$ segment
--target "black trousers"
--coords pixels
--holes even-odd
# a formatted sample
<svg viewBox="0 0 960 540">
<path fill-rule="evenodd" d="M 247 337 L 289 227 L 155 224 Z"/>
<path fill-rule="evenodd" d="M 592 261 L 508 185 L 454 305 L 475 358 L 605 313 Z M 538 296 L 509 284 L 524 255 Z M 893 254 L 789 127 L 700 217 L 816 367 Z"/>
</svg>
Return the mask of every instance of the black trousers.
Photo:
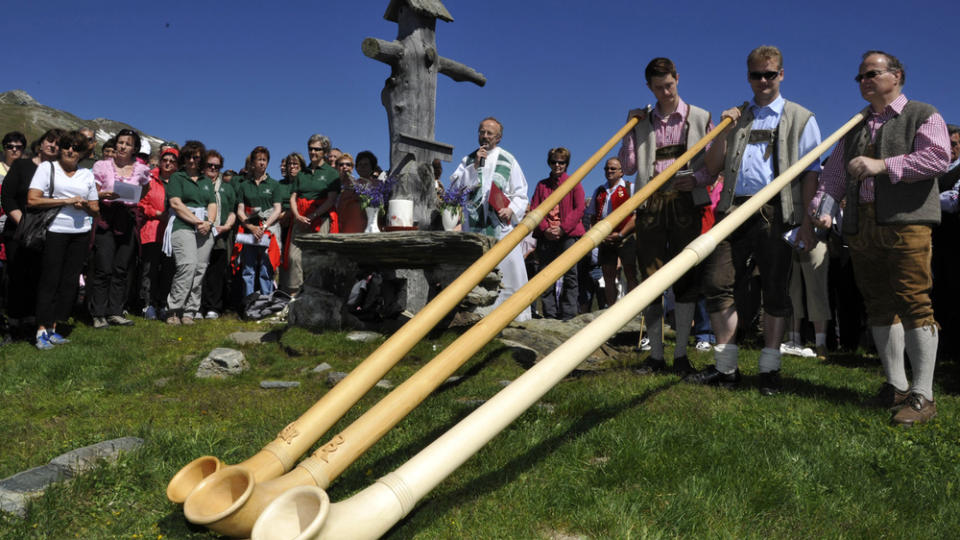
<svg viewBox="0 0 960 540">
<path fill-rule="evenodd" d="M 578 278 L 578 266 L 574 265 L 562 276 L 562 285 L 559 295 L 560 299 L 558 304 L 556 291 L 554 286 L 549 287 L 541 296 L 543 314 L 544 318 L 567 320 L 577 315 L 579 311 Z M 537 254 L 541 271 L 577 241 L 580 237 L 565 237 L 555 241 L 538 239 Z"/>
<path fill-rule="evenodd" d="M 93 269 L 87 293 L 90 314 L 94 317 L 102 317 L 114 315 L 122 315 L 127 297 L 130 272 L 138 246 L 138 236 L 133 226 L 121 234 L 111 230 L 97 229 L 94 240 Z"/>
<path fill-rule="evenodd" d="M 58 233 L 47 231 L 39 275 L 39 282 L 36 297 L 36 311 L 38 325 L 49 328 L 59 321 L 68 319 L 75 303 L 79 285 L 79 277 L 89 253 L 89 232 L 77 233 Z"/>
<path fill-rule="evenodd" d="M 141 245 L 139 297 L 143 308 L 150 306 L 157 308 L 165 307 L 175 269 L 174 259 L 165 255 L 162 251 L 162 242 L 158 241 Z"/>
<path fill-rule="evenodd" d="M 211 252 L 209 261 L 203 279 L 201 301 L 201 311 L 205 313 L 211 311 L 222 313 L 224 309 L 224 301 L 228 279 L 227 274 L 230 250 L 215 248 Z"/>
<path fill-rule="evenodd" d="M 39 279 L 42 254 L 40 250 L 31 249 L 23 246 L 10 234 L 4 236 L 7 258 L 6 266 L 7 278 L 7 313 L 9 317 L 19 319 L 35 315 L 36 301 L 36 295 Z"/>
</svg>

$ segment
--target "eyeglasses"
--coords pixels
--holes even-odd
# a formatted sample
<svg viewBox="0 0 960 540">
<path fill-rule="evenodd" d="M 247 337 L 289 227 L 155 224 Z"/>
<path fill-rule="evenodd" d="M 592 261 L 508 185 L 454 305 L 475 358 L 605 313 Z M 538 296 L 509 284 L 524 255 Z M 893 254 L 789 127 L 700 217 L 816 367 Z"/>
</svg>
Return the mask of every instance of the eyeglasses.
<svg viewBox="0 0 960 540">
<path fill-rule="evenodd" d="M 25 145 L 19 144 L 8 143 L 3 147 L 7 150 L 16 151 L 22 151 Z"/>
<path fill-rule="evenodd" d="M 854 78 L 855 82 L 859 84 L 866 79 L 872 79 L 884 73 L 890 72 L 893 70 L 871 70 L 864 73 L 856 75 Z"/>
<path fill-rule="evenodd" d="M 194 155 L 190 155 L 185 158 L 188 161 L 197 161 L 201 159 L 201 156 L 198 154 Z"/>
<path fill-rule="evenodd" d="M 771 81 L 779 76 L 779 71 L 768 71 L 764 72 L 749 72 L 749 78 L 755 81 L 766 80 Z"/>
<path fill-rule="evenodd" d="M 222 166 L 222 164 L 212 163 L 208 163 L 205 165 L 207 169 L 208 168 L 216 170 L 220 170 Z"/>
<path fill-rule="evenodd" d="M 604 170 L 607 171 L 616 171 L 621 170 L 621 167 L 605 167 Z"/>
<path fill-rule="evenodd" d="M 547 163 L 552 166 L 559 165 L 566 165 L 570 162 L 567 161 L 551 160 Z"/>
<path fill-rule="evenodd" d="M 341 162 L 336 164 L 339 167 L 353 167 L 353 163 L 351 162 Z"/>
<path fill-rule="evenodd" d="M 308 147 L 308 150 L 311 152 L 323 152 L 325 148 L 321 147 Z"/>
</svg>

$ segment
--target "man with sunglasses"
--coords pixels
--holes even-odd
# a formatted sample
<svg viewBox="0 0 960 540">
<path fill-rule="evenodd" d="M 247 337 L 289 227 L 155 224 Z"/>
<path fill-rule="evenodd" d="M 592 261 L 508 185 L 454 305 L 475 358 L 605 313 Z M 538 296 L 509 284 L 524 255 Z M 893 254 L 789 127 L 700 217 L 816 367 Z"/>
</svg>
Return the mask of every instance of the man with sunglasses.
<svg viewBox="0 0 960 540">
<path fill-rule="evenodd" d="M 808 209 L 822 227 L 832 226 L 832 216 L 819 208 L 845 198 L 842 232 L 850 248 L 852 264 L 867 308 L 868 320 L 887 380 L 871 404 L 894 411 L 892 423 L 907 426 L 928 421 L 937 415 L 933 394 L 933 375 L 940 333 L 931 302 L 931 228 L 942 218 L 936 177 L 946 172 L 950 161 L 949 137 L 943 117 L 929 104 L 908 100 L 902 92 L 906 70 L 897 58 L 880 50 L 864 53 L 856 79 L 862 97 L 870 104 L 863 112 L 866 119 L 856 126 L 837 145 Z M 904 352 L 910 358 L 913 380 L 909 383 L 904 368 Z"/>
<path fill-rule="evenodd" d="M 735 339 L 738 322 L 737 303 L 744 302 L 733 294 L 743 291 L 755 268 L 760 272 L 764 344 L 759 360 L 759 392 L 766 396 L 778 394 L 782 389 L 780 345 L 785 329 L 785 318 L 793 313 L 788 291 L 792 260 L 791 246 L 783 240 L 783 234 L 799 226 L 799 238 L 806 252 L 816 243 L 811 220 L 805 210 L 805 204 L 814 191 L 820 168 L 819 160 L 810 166 L 718 246 L 705 262 L 703 272 L 703 290 L 717 343 L 714 349 L 715 365 L 687 377 L 687 382 L 733 386 L 739 383 L 738 351 Z M 759 191 L 820 143 L 820 132 L 813 114 L 805 108 L 784 99 L 779 92 L 784 73 L 781 51 L 774 46 L 762 46 L 752 50 L 747 59 L 748 78 L 754 97 L 745 111 L 735 108 L 724 111 L 721 116 L 734 121 L 707 151 L 706 164 L 712 174 L 723 173 L 724 183 L 716 209 L 718 221 Z"/>
<path fill-rule="evenodd" d="M 655 176 L 669 167 L 675 160 L 713 128 L 710 112 L 682 101 L 677 91 L 678 77 L 675 64 L 667 58 L 655 58 L 645 68 L 646 85 L 658 100 L 653 110 L 635 109 L 628 112 L 628 118 L 637 117 L 641 120 L 634 129 L 625 136 L 619 154 L 623 174 L 636 174 L 636 189 L 641 189 Z M 637 247 L 637 264 L 643 279 L 649 278 L 701 233 L 701 206 L 710 203 L 706 187 L 715 181 L 716 175 L 708 173 L 704 161 L 704 151 L 700 153 L 647 200 L 636 214 Z M 699 292 L 699 267 L 685 273 L 674 283 L 676 346 L 674 352 L 673 370 L 683 374 L 693 372 L 686 351 Z M 663 300 L 653 302 L 644 312 L 651 352 L 649 357 L 635 372 L 642 374 L 665 370 L 663 335 Z"/>
</svg>

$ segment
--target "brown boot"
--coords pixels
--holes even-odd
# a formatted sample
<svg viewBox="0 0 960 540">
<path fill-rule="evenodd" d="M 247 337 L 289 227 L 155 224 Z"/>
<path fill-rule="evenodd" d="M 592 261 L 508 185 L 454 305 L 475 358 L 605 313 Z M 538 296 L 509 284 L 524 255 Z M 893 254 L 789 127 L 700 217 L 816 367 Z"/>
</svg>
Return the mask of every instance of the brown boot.
<svg viewBox="0 0 960 540">
<path fill-rule="evenodd" d="M 893 424 L 908 426 L 916 424 L 924 423 L 936 417 L 937 412 L 935 402 L 928 400 L 918 393 L 911 393 L 907 399 L 904 406 L 893 416 L 892 420 Z"/>
</svg>

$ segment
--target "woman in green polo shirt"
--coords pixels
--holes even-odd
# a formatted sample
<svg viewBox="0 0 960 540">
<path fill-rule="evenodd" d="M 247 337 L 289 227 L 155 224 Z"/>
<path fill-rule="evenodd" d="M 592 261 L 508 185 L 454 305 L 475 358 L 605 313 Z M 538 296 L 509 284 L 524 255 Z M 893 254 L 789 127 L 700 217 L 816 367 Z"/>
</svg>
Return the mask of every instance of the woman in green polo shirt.
<svg viewBox="0 0 960 540">
<path fill-rule="evenodd" d="M 250 153 L 247 177 L 238 184 L 238 203 L 237 214 L 247 235 L 238 236 L 238 241 L 243 245 L 240 255 L 245 297 L 259 290 L 262 295 L 270 295 L 274 289 L 273 277 L 275 268 L 268 255 L 268 246 L 276 242 L 276 249 L 279 253 L 279 227 L 275 225 L 281 214 L 281 203 L 276 200 L 276 191 L 279 185 L 266 171 L 270 156 L 269 150 L 262 146 L 256 146 Z"/>
<path fill-rule="evenodd" d="M 213 245 L 212 227 L 217 217 L 217 206 L 213 184 L 200 170 L 206 151 L 205 146 L 198 141 L 187 141 L 180 153 L 181 169 L 171 176 L 166 192 L 170 207 L 175 216 L 170 227 L 170 238 L 176 269 L 168 299 L 168 324 L 194 324 L 193 315 L 200 310 L 202 283 Z"/>
</svg>

